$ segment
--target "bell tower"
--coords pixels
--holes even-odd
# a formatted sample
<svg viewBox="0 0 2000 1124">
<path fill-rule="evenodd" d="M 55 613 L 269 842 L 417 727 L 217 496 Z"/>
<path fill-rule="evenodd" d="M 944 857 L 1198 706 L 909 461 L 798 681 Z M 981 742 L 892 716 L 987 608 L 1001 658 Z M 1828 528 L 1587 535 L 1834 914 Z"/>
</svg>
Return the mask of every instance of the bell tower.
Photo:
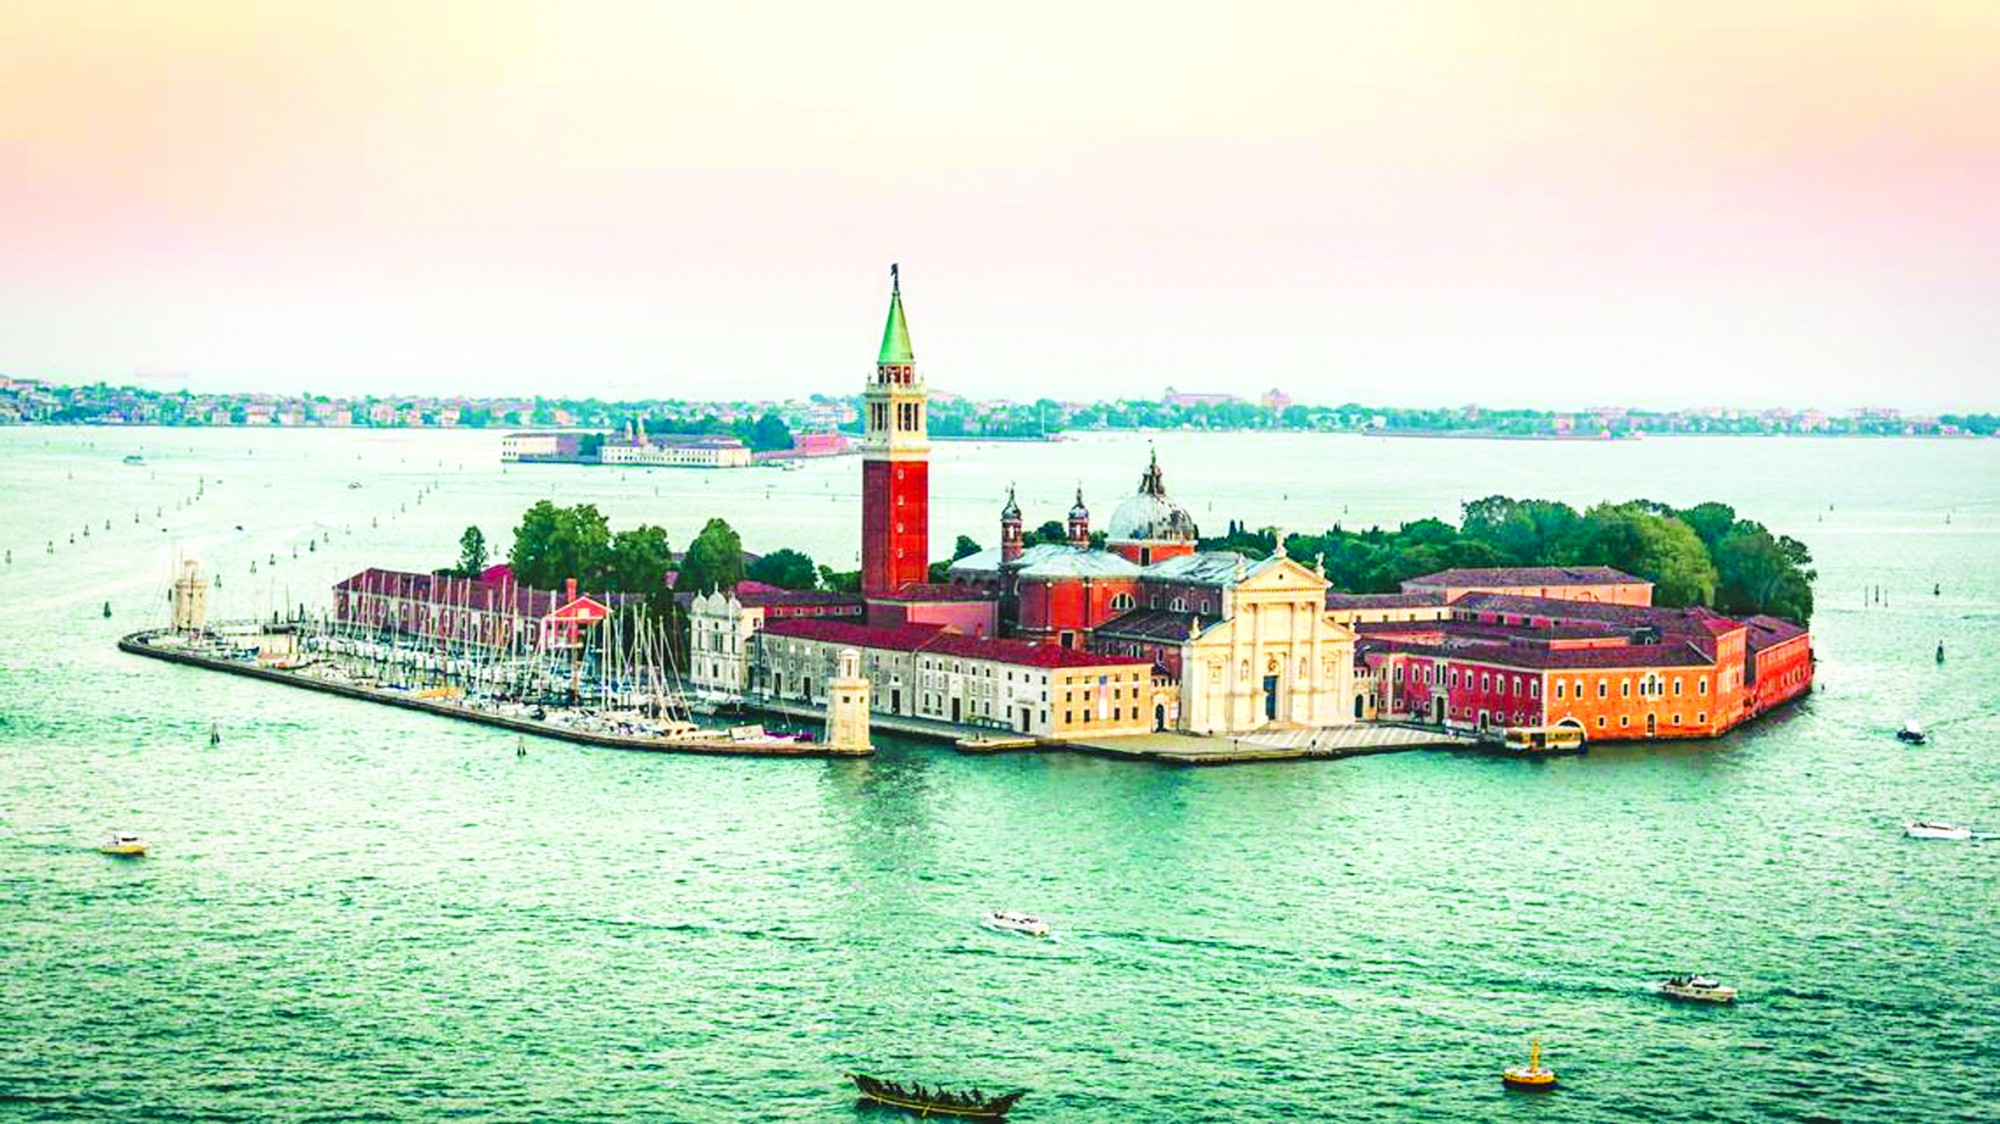
<svg viewBox="0 0 2000 1124">
<path fill-rule="evenodd" d="M 863 512 L 861 590 L 866 597 L 893 593 L 907 584 L 925 582 L 928 571 L 928 452 L 925 386 L 917 376 L 900 291 L 898 266 L 891 264 L 892 290 L 888 316 L 873 378 L 864 394 L 866 424 L 863 445 Z"/>
</svg>

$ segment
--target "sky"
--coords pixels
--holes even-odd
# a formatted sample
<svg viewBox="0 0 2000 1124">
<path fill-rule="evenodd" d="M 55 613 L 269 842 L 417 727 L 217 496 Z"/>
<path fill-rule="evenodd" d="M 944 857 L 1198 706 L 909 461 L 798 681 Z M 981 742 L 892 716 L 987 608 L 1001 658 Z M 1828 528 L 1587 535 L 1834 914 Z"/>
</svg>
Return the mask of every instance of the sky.
<svg viewBox="0 0 2000 1124">
<path fill-rule="evenodd" d="M 900 262 L 919 369 L 933 388 L 976 396 L 1099 398 L 1281 387 L 1302 402 L 1498 406 L 1887 405 L 1933 410 L 2000 409 L 2000 4 L 1911 0 L 1281 3 L 620 2 L 0 2 L 0 272 L 0 374 L 208 390 L 772 398 L 859 390 L 880 337 L 890 262 Z"/>
</svg>

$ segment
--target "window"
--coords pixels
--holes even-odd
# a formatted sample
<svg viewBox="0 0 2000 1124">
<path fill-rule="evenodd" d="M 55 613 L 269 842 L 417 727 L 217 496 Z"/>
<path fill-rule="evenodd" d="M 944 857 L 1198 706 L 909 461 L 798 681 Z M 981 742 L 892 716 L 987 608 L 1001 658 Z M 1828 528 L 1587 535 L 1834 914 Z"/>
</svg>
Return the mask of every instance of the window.
<svg viewBox="0 0 2000 1124">
<path fill-rule="evenodd" d="M 1620 684 L 1621 689 L 1620 693 L 1622 698 L 1629 698 L 1631 693 L 1631 682 L 1629 678 L 1623 678 Z"/>
<path fill-rule="evenodd" d="M 1186 603 L 1184 598 L 1179 597 L 1175 597 L 1172 602 L 1172 610 L 1176 612 L 1186 612 Z"/>
<path fill-rule="evenodd" d="M 1697 694 L 1704 696 L 1708 693 L 1708 681 L 1704 678 L 1697 680 Z"/>
<path fill-rule="evenodd" d="M 1554 686 L 1555 698 L 1559 700 L 1565 698 L 1565 682 L 1561 680 L 1556 680 Z"/>
<path fill-rule="evenodd" d="M 1131 610 L 1135 604 L 1134 598 L 1129 594 L 1120 592 L 1114 595 L 1111 599 L 1110 605 L 1113 610 L 1118 611 Z"/>
<path fill-rule="evenodd" d="M 1531 698 L 1540 698 L 1540 680 L 1536 679 L 1529 682 L 1530 694 Z"/>
<path fill-rule="evenodd" d="M 1482 672 L 1480 675 L 1480 690 L 1483 692 L 1490 690 L 1490 677 L 1488 673 Z"/>
<path fill-rule="evenodd" d="M 1628 727 L 1630 720 L 1629 716 L 1625 715 L 1620 715 L 1620 728 Z"/>
<path fill-rule="evenodd" d="M 1606 725 L 1606 718 L 1601 715 L 1597 717 L 1596 723 L 1599 728 L 1604 728 Z"/>
<path fill-rule="evenodd" d="M 1681 695 L 1683 691 L 1683 678 L 1676 676 L 1673 681 L 1672 693 L 1677 697 Z"/>
<path fill-rule="evenodd" d="M 1597 683 L 1597 697 L 1601 699 L 1606 698 L 1608 693 L 1608 683 L 1604 680 L 1600 679 Z"/>
<path fill-rule="evenodd" d="M 1458 669 L 1454 667 L 1450 671 L 1450 686 L 1456 688 L 1459 684 L 1459 674 Z"/>
<path fill-rule="evenodd" d="M 1679 727 L 1681 723 L 1681 716 L 1678 712 L 1671 715 L 1671 724 L 1675 727 Z"/>
<path fill-rule="evenodd" d="M 1707 720 L 1707 716 L 1705 711 L 1697 712 L 1697 716 L 1696 720 L 1698 724 L 1706 724 Z"/>
</svg>

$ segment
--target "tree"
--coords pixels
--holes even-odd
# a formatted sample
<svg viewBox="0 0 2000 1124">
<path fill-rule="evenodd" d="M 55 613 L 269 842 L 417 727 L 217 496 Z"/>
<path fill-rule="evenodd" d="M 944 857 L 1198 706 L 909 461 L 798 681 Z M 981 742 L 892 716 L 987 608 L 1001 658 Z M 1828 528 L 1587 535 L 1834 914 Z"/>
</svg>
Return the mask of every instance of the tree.
<svg viewBox="0 0 2000 1124">
<path fill-rule="evenodd" d="M 755 422 L 748 443 L 754 451 L 775 451 L 792 449 L 794 442 L 793 436 L 788 426 L 777 414 L 768 412 Z"/>
<path fill-rule="evenodd" d="M 859 592 L 860 584 L 860 571 L 839 572 L 826 565 L 820 565 L 818 569 L 820 581 L 823 588 L 832 592 L 853 594 Z"/>
<path fill-rule="evenodd" d="M 690 546 L 682 561 L 675 585 L 677 592 L 702 592 L 734 588 L 745 577 L 740 537 L 727 522 L 719 518 L 711 518 Z"/>
<path fill-rule="evenodd" d="M 656 525 L 642 525 L 633 529 L 617 532 L 612 538 L 611 585 L 614 592 L 644 595 L 650 599 L 661 597 L 667 592 L 666 575 L 674 563 L 666 531 Z"/>
<path fill-rule="evenodd" d="M 783 548 L 764 555 L 744 568 L 746 578 L 790 590 L 815 590 L 818 585 L 818 574 L 813 559 L 802 552 L 789 548 Z"/>
<path fill-rule="evenodd" d="M 956 539 L 951 560 L 954 562 L 979 552 L 981 548 L 978 543 L 969 536 L 960 534 Z"/>
<path fill-rule="evenodd" d="M 1619 505 L 1601 504 L 1588 510 L 1573 541 L 1569 563 L 1608 565 L 1648 579 L 1655 584 L 1655 604 L 1670 607 L 1713 604 L 1719 579 L 1716 569 L 1699 537 L 1684 521 L 1652 512 L 1642 500 Z"/>
<path fill-rule="evenodd" d="M 485 538 L 480 528 L 475 525 L 467 527 L 461 535 L 460 544 L 460 560 L 456 571 L 458 576 L 468 578 L 476 577 L 487 568 L 487 547 Z"/>
<path fill-rule="evenodd" d="M 1024 548 L 1046 543 L 1063 543 L 1067 541 L 1067 532 L 1064 524 L 1055 520 L 1049 520 L 1038 527 L 1024 532 L 1022 538 Z"/>
<path fill-rule="evenodd" d="M 566 580 L 575 578 L 583 591 L 606 592 L 614 565 L 612 537 L 607 520 L 593 505 L 583 504 L 561 509 L 545 499 L 530 507 L 516 531 L 508 560 L 518 582 L 527 587 L 541 589 L 561 589 Z"/>
<path fill-rule="evenodd" d="M 1770 614 L 1804 626 L 1809 622 L 1813 609 L 1812 582 L 1817 575 L 1809 566 L 1811 558 L 1805 545 L 1788 537 L 1775 538 L 1759 524 L 1744 521 L 1717 545 L 1714 558 L 1721 578 L 1716 607 L 1728 614 Z"/>
</svg>

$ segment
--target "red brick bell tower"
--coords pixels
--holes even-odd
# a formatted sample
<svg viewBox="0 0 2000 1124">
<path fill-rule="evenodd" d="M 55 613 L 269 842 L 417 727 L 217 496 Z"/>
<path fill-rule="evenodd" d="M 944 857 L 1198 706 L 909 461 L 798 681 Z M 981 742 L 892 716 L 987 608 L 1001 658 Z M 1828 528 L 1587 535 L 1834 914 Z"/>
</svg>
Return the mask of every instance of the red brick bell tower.
<svg viewBox="0 0 2000 1124">
<path fill-rule="evenodd" d="M 926 581 L 928 570 L 928 452 L 925 386 L 917 376 L 900 291 L 898 268 L 892 264 L 891 302 L 875 373 L 865 392 L 866 425 L 863 446 L 863 511 L 861 591 L 865 597 L 891 594 L 908 584 Z"/>
</svg>

